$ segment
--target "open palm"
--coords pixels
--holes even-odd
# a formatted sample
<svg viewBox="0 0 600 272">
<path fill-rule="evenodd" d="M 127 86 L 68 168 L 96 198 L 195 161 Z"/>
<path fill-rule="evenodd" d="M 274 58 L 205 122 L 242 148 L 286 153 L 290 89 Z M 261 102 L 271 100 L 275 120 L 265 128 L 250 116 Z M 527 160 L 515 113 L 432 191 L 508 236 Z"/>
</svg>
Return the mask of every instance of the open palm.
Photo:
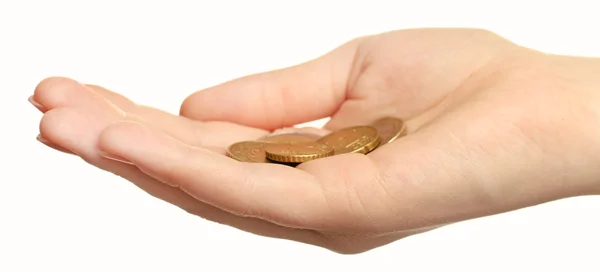
<svg viewBox="0 0 600 272">
<path fill-rule="evenodd" d="M 492 184 L 483 182 L 482 175 L 495 176 L 485 165 L 494 162 L 510 168 L 511 159 L 496 157 L 509 144 L 520 147 L 524 155 L 537 156 L 519 136 L 523 129 L 512 118 L 523 113 L 506 114 L 506 105 L 515 105 L 515 94 L 502 91 L 510 86 L 497 82 L 514 75 L 510 71 L 537 53 L 513 44 L 487 31 L 464 29 L 417 29 L 392 32 L 356 39 L 315 60 L 296 66 L 237 79 L 191 95 L 182 105 L 179 117 L 151 108 L 137 105 L 117 94 L 97 86 L 82 85 L 70 79 L 52 78 L 42 81 L 36 89 L 33 101 L 44 114 L 41 124 L 41 140 L 54 148 L 78 155 L 91 164 L 126 178 L 151 194 L 204 218 L 261 235 L 300 241 L 345 253 L 362 252 L 412 234 L 461 220 L 496 213 L 547 200 L 552 197 L 499 199 L 519 189 L 502 180 Z M 348 126 L 367 124 L 383 116 L 394 116 L 406 120 L 408 135 L 369 154 L 343 154 L 304 163 L 295 168 L 274 164 L 258 164 L 238 162 L 223 155 L 225 148 L 234 142 L 257 139 L 276 129 L 331 116 L 324 129 L 335 130 Z M 490 133 L 506 140 L 495 147 L 488 147 Z M 502 122 L 511 123 L 508 127 L 497 127 Z"/>
</svg>

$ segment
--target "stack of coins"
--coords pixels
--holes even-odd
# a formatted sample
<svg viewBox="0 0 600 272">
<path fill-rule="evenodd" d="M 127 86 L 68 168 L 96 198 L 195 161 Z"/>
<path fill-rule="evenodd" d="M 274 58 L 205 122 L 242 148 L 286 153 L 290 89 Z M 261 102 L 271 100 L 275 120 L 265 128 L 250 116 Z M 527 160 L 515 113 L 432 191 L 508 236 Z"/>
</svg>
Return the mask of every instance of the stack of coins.
<svg viewBox="0 0 600 272">
<path fill-rule="evenodd" d="M 366 154 L 385 144 L 389 143 L 404 135 L 406 129 L 405 124 L 401 119 L 390 117 L 385 117 L 375 121 L 369 125 L 348 127 L 328 134 L 324 136 L 308 133 L 289 133 L 272 135 L 264 137 L 255 141 L 245 141 L 232 144 L 227 151 L 227 156 L 239 161 L 255 163 L 278 163 L 293 166 L 308 161 L 346 153 L 359 153 Z"/>
</svg>

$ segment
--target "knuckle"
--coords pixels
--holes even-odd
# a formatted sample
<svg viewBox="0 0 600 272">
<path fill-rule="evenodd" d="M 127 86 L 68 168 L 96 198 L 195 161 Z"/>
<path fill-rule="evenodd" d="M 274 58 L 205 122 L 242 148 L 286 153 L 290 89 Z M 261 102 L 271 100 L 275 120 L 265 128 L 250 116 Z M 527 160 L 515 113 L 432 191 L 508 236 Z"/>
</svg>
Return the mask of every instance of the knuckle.
<svg viewBox="0 0 600 272">
<path fill-rule="evenodd" d="M 59 108 L 57 109 L 53 109 L 45 113 L 40 120 L 39 129 L 41 133 L 45 137 L 49 136 L 54 137 L 58 135 L 68 123 L 63 121 L 68 119 L 72 116 L 76 116 L 76 113 L 72 109 L 68 108 Z"/>
<path fill-rule="evenodd" d="M 53 92 L 57 90 L 71 86 L 75 83 L 77 83 L 73 80 L 68 78 L 62 77 L 49 77 L 44 79 L 39 82 L 35 89 L 35 93 L 38 94 L 42 94 L 48 92 Z"/>
<path fill-rule="evenodd" d="M 354 255 L 362 253 L 369 251 L 373 247 L 368 247 L 364 240 L 369 238 L 358 238 L 345 235 L 325 235 L 323 242 L 323 247 L 333 252 L 344 255 Z"/>
<path fill-rule="evenodd" d="M 35 88 L 33 96 L 35 101 L 40 103 L 46 107 L 51 108 L 59 107 L 65 105 L 67 100 L 67 93 L 78 83 L 71 79 L 62 77 L 50 77 L 40 81 Z"/>
<path fill-rule="evenodd" d="M 190 187 L 190 180 L 185 178 L 186 173 L 194 173 L 193 169 L 189 169 L 189 166 L 194 164 L 192 163 L 196 160 L 195 155 L 192 147 L 187 145 L 181 145 L 177 150 L 175 158 L 171 159 L 168 163 L 163 164 L 161 171 L 161 180 L 168 185 L 180 188 L 184 190 Z"/>
</svg>

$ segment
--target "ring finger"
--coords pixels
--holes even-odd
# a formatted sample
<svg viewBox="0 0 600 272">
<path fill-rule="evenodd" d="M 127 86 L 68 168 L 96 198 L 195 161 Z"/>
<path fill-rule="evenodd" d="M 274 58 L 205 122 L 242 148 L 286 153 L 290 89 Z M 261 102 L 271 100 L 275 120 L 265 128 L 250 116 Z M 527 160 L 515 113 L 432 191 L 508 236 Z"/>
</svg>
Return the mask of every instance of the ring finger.
<svg viewBox="0 0 600 272">
<path fill-rule="evenodd" d="M 255 139 L 266 134 L 266 131 L 225 123 L 201 123 L 184 119 L 156 110 L 146 108 L 134 114 L 125 114 L 121 107 L 127 107 L 127 100 L 122 100 L 117 107 L 111 102 L 121 98 L 115 96 L 110 99 L 105 91 L 104 96 L 83 85 L 69 79 L 53 78 L 41 82 L 36 89 L 33 99 L 45 114 L 40 124 L 41 137 L 46 140 L 70 151 L 97 167 L 124 177 L 153 196 L 174 204 L 191 213 L 213 221 L 229 225 L 246 231 L 265 236 L 296 240 L 312 244 L 319 244 L 321 240 L 319 234 L 309 231 L 285 228 L 262 220 L 239 217 L 199 201 L 178 189 L 164 184 L 144 174 L 132 165 L 117 162 L 103 158 L 97 152 L 97 142 L 99 133 L 110 124 L 131 116 L 149 123 L 144 117 L 151 116 L 153 126 L 182 141 L 192 144 L 219 147 L 225 147 L 232 142 L 245 139 Z"/>
</svg>

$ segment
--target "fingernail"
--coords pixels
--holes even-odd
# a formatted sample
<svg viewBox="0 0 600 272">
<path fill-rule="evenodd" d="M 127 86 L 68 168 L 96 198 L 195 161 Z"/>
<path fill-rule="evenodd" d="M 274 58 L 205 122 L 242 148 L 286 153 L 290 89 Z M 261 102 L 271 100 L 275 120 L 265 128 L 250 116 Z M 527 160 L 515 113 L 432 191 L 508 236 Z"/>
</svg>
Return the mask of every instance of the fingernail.
<svg viewBox="0 0 600 272">
<path fill-rule="evenodd" d="M 34 100 L 33 95 L 29 97 L 28 100 L 31 104 L 39 110 L 43 112 L 44 110 L 45 112 L 45 109 L 43 105 L 38 102 Z"/>
<path fill-rule="evenodd" d="M 100 150 L 99 149 L 98 154 L 101 156 L 107 159 L 127 164 L 133 165 L 133 163 L 122 157 Z"/>
<path fill-rule="evenodd" d="M 55 144 L 41 136 L 42 135 L 38 135 L 36 138 L 39 142 L 49 147 L 58 151 L 63 152 L 69 154 L 75 155 L 73 152 L 67 149 Z"/>
</svg>

